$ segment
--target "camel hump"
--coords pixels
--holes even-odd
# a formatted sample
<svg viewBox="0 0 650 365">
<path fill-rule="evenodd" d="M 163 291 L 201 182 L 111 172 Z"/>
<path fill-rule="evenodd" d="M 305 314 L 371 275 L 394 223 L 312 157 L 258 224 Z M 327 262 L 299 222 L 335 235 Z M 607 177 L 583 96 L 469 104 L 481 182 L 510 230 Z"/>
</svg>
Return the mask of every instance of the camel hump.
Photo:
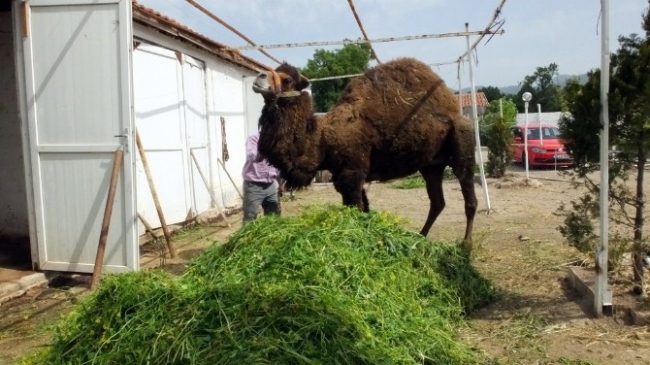
<svg viewBox="0 0 650 365">
<path fill-rule="evenodd" d="M 416 103 L 425 97 L 427 103 L 435 107 L 438 113 L 451 114 L 458 114 L 458 102 L 454 94 L 446 85 L 439 75 L 434 72 L 429 65 L 413 58 L 399 58 L 379 65 L 366 71 L 363 77 L 359 77 L 352 80 L 344 92 L 341 102 L 349 102 L 355 100 L 371 100 L 375 104 L 379 102 L 383 103 L 385 108 L 392 108 L 401 104 L 409 105 Z M 378 105 L 370 105 L 369 108 L 374 108 Z"/>
<path fill-rule="evenodd" d="M 441 79 L 427 64 L 413 58 L 398 58 L 372 68 L 366 71 L 364 78 L 369 80 L 377 87 L 395 87 L 394 83 L 402 84 L 404 89 L 420 88 L 424 85 L 431 84 Z M 352 83 L 363 78 L 356 78 Z"/>
<path fill-rule="evenodd" d="M 458 115 L 458 102 L 454 94 L 447 87 L 442 79 L 427 64 L 412 58 L 400 58 L 379 65 L 366 71 L 364 76 L 353 79 L 348 86 L 336 106 L 331 109 L 353 109 L 355 113 L 389 135 L 406 126 L 411 121 L 421 124 L 447 124 Z M 449 125 L 443 129 L 452 127 Z"/>
</svg>

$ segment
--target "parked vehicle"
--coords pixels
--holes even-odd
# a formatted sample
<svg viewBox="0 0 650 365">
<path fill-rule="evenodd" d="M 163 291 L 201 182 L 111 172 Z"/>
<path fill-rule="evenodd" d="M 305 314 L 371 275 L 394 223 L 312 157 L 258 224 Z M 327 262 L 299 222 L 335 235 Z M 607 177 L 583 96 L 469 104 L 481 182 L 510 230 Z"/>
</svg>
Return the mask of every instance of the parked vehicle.
<svg viewBox="0 0 650 365">
<path fill-rule="evenodd" d="M 523 125 L 518 125 L 512 128 L 514 140 L 512 147 L 513 149 L 513 162 L 523 163 L 525 160 L 524 137 L 524 133 L 527 133 L 528 145 L 528 158 L 529 166 L 569 166 L 573 164 L 573 158 L 569 155 L 560 138 L 560 134 L 558 128 L 552 125 L 542 124 L 541 126 L 538 124 L 532 125 L 528 124 L 528 129 Z"/>
</svg>

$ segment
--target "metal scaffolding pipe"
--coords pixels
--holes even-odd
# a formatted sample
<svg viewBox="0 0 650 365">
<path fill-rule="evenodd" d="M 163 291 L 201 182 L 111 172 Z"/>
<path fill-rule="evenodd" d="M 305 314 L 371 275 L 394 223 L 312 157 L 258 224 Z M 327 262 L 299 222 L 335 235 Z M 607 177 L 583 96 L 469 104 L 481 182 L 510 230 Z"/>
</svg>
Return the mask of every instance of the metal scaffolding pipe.
<svg viewBox="0 0 650 365">
<path fill-rule="evenodd" d="M 489 31 L 458 32 L 452 33 L 430 34 L 411 36 L 395 37 L 381 38 L 369 40 L 363 39 L 353 40 L 323 41 L 296 43 L 288 43 L 264 45 L 255 45 L 236 47 L 232 49 L 241 50 L 268 49 L 287 48 L 312 47 L 317 47 L 339 45 L 373 43 L 381 43 L 401 41 L 417 40 L 443 38 L 462 37 L 475 35 L 496 34 L 500 35 L 504 33 L 504 30 L 500 30 L 495 32 L 487 30 Z"/>
</svg>

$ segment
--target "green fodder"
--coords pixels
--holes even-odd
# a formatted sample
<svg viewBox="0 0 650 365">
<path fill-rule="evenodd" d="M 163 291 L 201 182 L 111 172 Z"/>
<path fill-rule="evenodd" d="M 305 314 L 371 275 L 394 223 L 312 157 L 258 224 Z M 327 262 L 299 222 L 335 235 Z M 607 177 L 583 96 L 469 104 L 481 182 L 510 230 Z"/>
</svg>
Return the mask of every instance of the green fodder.
<svg viewBox="0 0 650 365">
<path fill-rule="evenodd" d="M 471 267 L 467 254 L 455 245 L 434 243 L 401 228 L 396 217 L 378 212 L 363 214 L 353 209 L 338 207 L 316 207 L 295 218 L 266 217 L 252 222 L 238 232 L 224 245 L 215 245 L 195 259 L 182 277 L 174 278 L 161 272 L 147 272 L 108 276 L 94 295 L 61 324 L 52 346 L 31 363 L 42 364 L 311 364 L 471 364 L 478 362 L 478 355 L 455 337 L 455 327 L 463 323 L 463 315 L 491 301 L 494 297 L 492 286 Z"/>
<path fill-rule="evenodd" d="M 392 186 L 397 189 L 413 189 L 422 188 L 426 187 L 426 183 L 423 177 L 419 174 L 415 175 L 412 175 L 399 180 L 394 184 Z"/>
<path fill-rule="evenodd" d="M 423 177 L 418 173 L 413 175 L 402 178 L 392 185 L 393 188 L 400 189 L 411 189 L 424 188 L 426 187 L 426 183 Z M 452 180 L 456 179 L 455 175 L 450 167 L 447 167 L 443 172 L 443 180 Z M 475 166 L 475 173 L 478 169 L 478 166 Z"/>
</svg>

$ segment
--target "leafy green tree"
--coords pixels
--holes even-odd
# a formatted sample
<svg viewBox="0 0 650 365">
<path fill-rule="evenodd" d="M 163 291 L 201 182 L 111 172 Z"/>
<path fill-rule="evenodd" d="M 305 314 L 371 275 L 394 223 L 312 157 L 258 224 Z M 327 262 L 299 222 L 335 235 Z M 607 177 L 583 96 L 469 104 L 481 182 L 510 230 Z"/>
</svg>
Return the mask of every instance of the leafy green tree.
<svg viewBox="0 0 650 365">
<path fill-rule="evenodd" d="M 558 64 L 552 63 L 547 67 L 538 67 L 533 75 L 526 76 L 522 82 L 521 87 L 514 101 L 516 102 L 517 108 L 520 112 L 524 112 L 524 103 L 522 99 L 523 93 L 528 92 L 532 93 L 533 99 L 528 108 L 534 107 L 535 109 L 537 104 L 541 105 L 542 111 L 547 112 L 554 112 L 562 110 L 562 105 L 561 88 L 553 82 L 553 78 L 558 72 Z"/>
<path fill-rule="evenodd" d="M 490 102 L 495 101 L 500 99 L 504 97 L 504 95 L 499 88 L 492 86 L 488 86 L 486 87 L 482 87 L 477 90 L 477 92 L 483 92 L 485 95 L 489 103 Z"/>
<path fill-rule="evenodd" d="M 333 51 L 329 51 L 322 49 L 316 50 L 312 59 L 308 60 L 306 67 L 301 70 L 302 74 L 311 79 L 355 74 L 362 73 L 368 69 L 371 56 L 370 48 L 368 44 L 347 44 L 343 48 Z M 314 101 L 315 110 L 319 112 L 326 112 L 337 102 L 340 97 L 342 92 L 349 83 L 352 78 L 342 78 L 340 79 L 326 80 L 313 82 L 311 88 Z"/>
<path fill-rule="evenodd" d="M 646 11 L 643 17 L 643 25 L 647 35 L 644 39 L 634 34 L 627 37 L 619 37 L 620 48 L 611 58 L 611 80 L 609 94 L 610 144 L 616 148 L 609 161 L 609 179 L 610 255 L 614 264 L 620 253 L 632 251 L 635 287 L 636 293 L 645 294 L 643 287 L 643 259 L 647 250 L 648 239 L 643 234 L 645 219 L 644 213 L 645 199 L 643 190 L 644 170 L 650 148 L 650 75 L 647 71 L 650 67 L 650 12 Z M 561 206 L 557 213 L 565 217 L 564 225 L 558 228 L 568 242 L 584 252 L 593 251 L 599 239 L 596 229 L 599 218 L 599 185 L 593 180 L 594 172 L 599 169 L 599 131 L 602 127 L 600 116 L 600 71 L 593 71 L 588 74 L 588 82 L 581 86 L 575 81 L 570 83 L 564 88 L 565 102 L 572 116 L 561 119 L 560 127 L 566 146 L 577 162 L 571 173 L 576 184 L 584 184 L 588 189 L 587 193 L 568 207 Z"/>
<path fill-rule="evenodd" d="M 506 169 L 510 164 L 512 160 L 512 134 L 511 129 L 516 123 L 516 118 L 517 112 L 516 107 L 512 100 L 504 99 L 499 99 L 491 102 L 486 112 L 483 117 L 483 125 L 485 132 L 486 145 L 488 149 L 488 161 L 486 165 L 486 169 L 488 174 L 493 177 L 502 177 L 505 173 Z"/>
</svg>

